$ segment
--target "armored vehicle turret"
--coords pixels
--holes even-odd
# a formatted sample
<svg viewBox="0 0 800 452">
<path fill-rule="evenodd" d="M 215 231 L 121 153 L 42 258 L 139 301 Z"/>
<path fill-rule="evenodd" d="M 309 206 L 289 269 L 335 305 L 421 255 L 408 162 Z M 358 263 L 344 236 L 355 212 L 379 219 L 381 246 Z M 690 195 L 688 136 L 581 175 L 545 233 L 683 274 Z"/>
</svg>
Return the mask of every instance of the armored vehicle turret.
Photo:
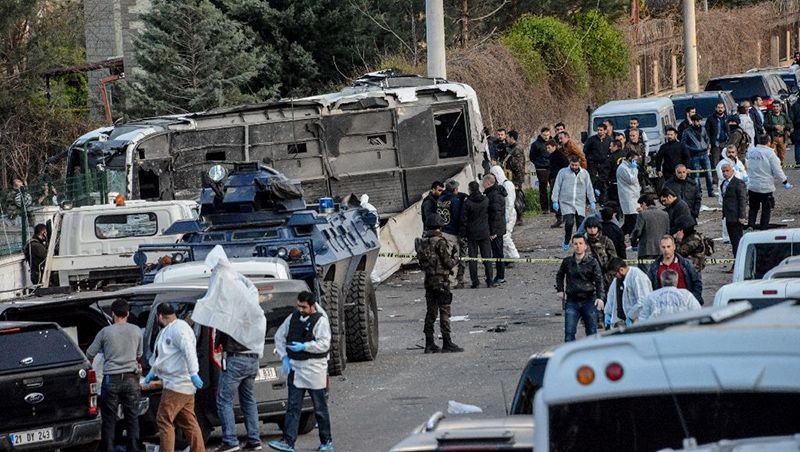
<svg viewBox="0 0 800 452">
<path fill-rule="evenodd" d="M 330 374 L 337 375 L 343 371 L 347 361 L 369 361 L 376 357 L 378 346 L 377 304 L 370 277 L 380 248 L 377 232 L 378 217 L 374 212 L 343 200 L 338 203 L 330 198 L 322 198 L 314 203 L 306 203 L 301 187 L 274 169 L 254 163 L 232 164 L 232 171 L 221 165 L 213 166 L 204 177 L 200 201 L 200 219 L 175 222 L 166 234 L 184 234 L 179 242 L 169 246 L 141 246 L 135 258 L 143 271 L 144 282 L 152 281 L 156 270 L 165 265 L 203 260 L 215 245 L 222 245 L 229 258 L 279 258 L 286 261 L 292 278 L 305 280 L 316 293 L 330 320 L 332 335 Z M 158 264 L 147 264 L 153 256 L 158 257 Z"/>
</svg>

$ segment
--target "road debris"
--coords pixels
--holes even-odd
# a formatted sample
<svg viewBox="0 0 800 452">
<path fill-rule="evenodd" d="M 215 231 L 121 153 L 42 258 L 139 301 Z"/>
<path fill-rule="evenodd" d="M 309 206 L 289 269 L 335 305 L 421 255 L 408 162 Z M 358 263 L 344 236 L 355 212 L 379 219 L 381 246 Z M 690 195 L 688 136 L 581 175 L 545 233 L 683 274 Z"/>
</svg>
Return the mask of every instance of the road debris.
<svg viewBox="0 0 800 452">
<path fill-rule="evenodd" d="M 466 404 L 450 400 L 448 403 L 448 414 L 466 414 L 483 413 L 482 409 L 478 406 Z"/>
</svg>

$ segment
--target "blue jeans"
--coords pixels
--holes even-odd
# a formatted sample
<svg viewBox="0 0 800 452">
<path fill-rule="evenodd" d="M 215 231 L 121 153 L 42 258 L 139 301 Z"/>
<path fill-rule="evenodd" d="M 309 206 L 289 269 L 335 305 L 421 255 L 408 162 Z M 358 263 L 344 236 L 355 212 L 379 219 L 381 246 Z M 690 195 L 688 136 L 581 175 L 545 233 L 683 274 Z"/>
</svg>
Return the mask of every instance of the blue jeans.
<svg viewBox="0 0 800 452">
<path fill-rule="evenodd" d="M 586 336 L 594 335 L 597 331 L 597 311 L 593 300 L 579 302 L 568 297 L 565 306 L 565 342 L 569 342 L 574 341 L 578 325 L 579 319 L 583 319 Z"/>
<path fill-rule="evenodd" d="M 222 442 L 228 445 L 238 445 L 239 443 L 236 433 L 236 422 L 233 404 L 233 399 L 238 389 L 240 408 L 245 421 L 248 443 L 260 443 L 258 412 L 254 392 L 254 384 L 259 368 L 259 360 L 257 356 L 227 355 L 225 359 L 225 369 L 220 376 L 217 397 L 217 407 L 222 429 Z"/>
<path fill-rule="evenodd" d="M 714 192 L 711 169 L 711 165 L 708 153 L 692 153 L 690 160 L 690 166 L 692 170 L 696 170 L 701 169 L 705 170 L 703 174 L 705 178 L 708 192 L 709 195 Z M 691 173 L 692 178 L 698 183 L 698 173 Z M 698 187 L 700 195 L 702 193 L 701 186 L 699 183 Z"/>
<path fill-rule="evenodd" d="M 117 375 L 103 375 L 100 405 L 102 416 L 101 450 L 110 452 L 115 450 L 114 445 L 118 405 L 122 405 L 122 412 L 125 418 L 127 438 L 127 451 L 136 452 L 140 450 L 138 445 L 139 431 L 138 414 L 136 410 L 140 396 L 138 376 L 132 373 Z"/>
<path fill-rule="evenodd" d="M 287 380 L 288 388 L 288 405 L 285 417 L 284 428 L 284 441 L 293 448 L 297 437 L 303 400 L 306 391 L 308 391 L 312 401 L 315 415 L 319 431 L 320 443 L 325 444 L 332 441 L 329 410 L 328 409 L 325 389 L 308 389 L 295 387 L 294 382 L 294 377 L 295 373 L 293 369 L 289 375 Z"/>
</svg>

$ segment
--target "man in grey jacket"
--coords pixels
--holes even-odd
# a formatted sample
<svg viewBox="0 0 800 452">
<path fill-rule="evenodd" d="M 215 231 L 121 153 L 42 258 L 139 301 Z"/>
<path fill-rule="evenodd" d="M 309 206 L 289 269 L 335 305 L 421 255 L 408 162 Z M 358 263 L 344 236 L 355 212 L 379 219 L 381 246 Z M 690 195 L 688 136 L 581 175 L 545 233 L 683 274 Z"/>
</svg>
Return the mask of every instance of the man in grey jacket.
<svg viewBox="0 0 800 452">
<path fill-rule="evenodd" d="M 637 218 L 636 224 L 631 236 L 631 242 L 634 247 L 638 246 L 638 253 L 637 255 L 639 259 L 653 259 L 660 254 L 660 240 L 662 236 L 669 233 L 670 220 L 668 214 L 663 210 L 656 207 L 654 198 L 650 195 L 642 195 L 638 201 L 641 209 Z"/>
<path fill-rule="evenodd" d="M 588 171 L 580 167 L 580 157 L 571 156 L 569 166 L 560 170 L 554 184 L 551 198 L 554 210 L 560 210 L 563 216 L 565 232 L 561 250 L 566 251 L 570 250 L 570 238 L 572 237 L 573 227 L 582 223 L 586 212 L 586 201 L 589 200 L 592 210 L 596 212 L 596 201 L 594 191 Z"/>
</svg>

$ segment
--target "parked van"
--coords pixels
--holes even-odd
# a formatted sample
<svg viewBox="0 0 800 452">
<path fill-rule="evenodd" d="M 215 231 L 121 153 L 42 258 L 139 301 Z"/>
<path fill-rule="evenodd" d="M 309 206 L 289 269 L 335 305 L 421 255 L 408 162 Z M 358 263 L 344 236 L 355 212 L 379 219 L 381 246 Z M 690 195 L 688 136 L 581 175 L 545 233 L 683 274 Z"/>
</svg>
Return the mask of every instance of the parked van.
<svg viewBox="0 0 800 452">
<path fill-rule="evenodd" d="M 763 278 L 765 274 L 790 256 L 800 255 L 800 227 L 791 229 L 773 229 L 745 233 L 739 243 L 733 274 L 733 282 L 757 279 Z"/>
<path fill-rule="evenodd" d="M 676 125 L 673 102 L 667 97 L 648 97 L 650 98 L 619 100 L 611 101 L 597 108 L 592 114 L 592 130 L 589 134 L 595 134 L 597 128 L 603 121 L 608 119 L 613 122 L 615 131 L 623 131 L 629 127 L 629 119 L 636 117 L 639 121 L 639 128 L 645 131 L 647 139 L 648 154 L 652 155 L 656 153 L 665 140 L 665 128 Z"/>
<path fill-rule="evenodd" d="M 793 300 L 755 311 L 747 302 L 668 315 L 565 344 L 557 348 L 546 367 L 543 386 L 536 394 L 534 404 L 534 448 L 537 452 L 578 450 L 605 451 L 637 450 L 650 451 L 729 439 L 771 435 L 793 435 L 800 430 L 800 347 L 800 302 Z"/>
<path fill-rule="evenodd" d="M 784 301 L 788 299 L 800 299 L 800 278 L 787 278 L 783 279 L 762 279 L 736 282 L 725 285 L 718 289 L 715 295 L 713 306 L 727 306 L 728 304 L 746 301 L 750 302 L 754 309 L 761 309 Z"/>
</svg>

